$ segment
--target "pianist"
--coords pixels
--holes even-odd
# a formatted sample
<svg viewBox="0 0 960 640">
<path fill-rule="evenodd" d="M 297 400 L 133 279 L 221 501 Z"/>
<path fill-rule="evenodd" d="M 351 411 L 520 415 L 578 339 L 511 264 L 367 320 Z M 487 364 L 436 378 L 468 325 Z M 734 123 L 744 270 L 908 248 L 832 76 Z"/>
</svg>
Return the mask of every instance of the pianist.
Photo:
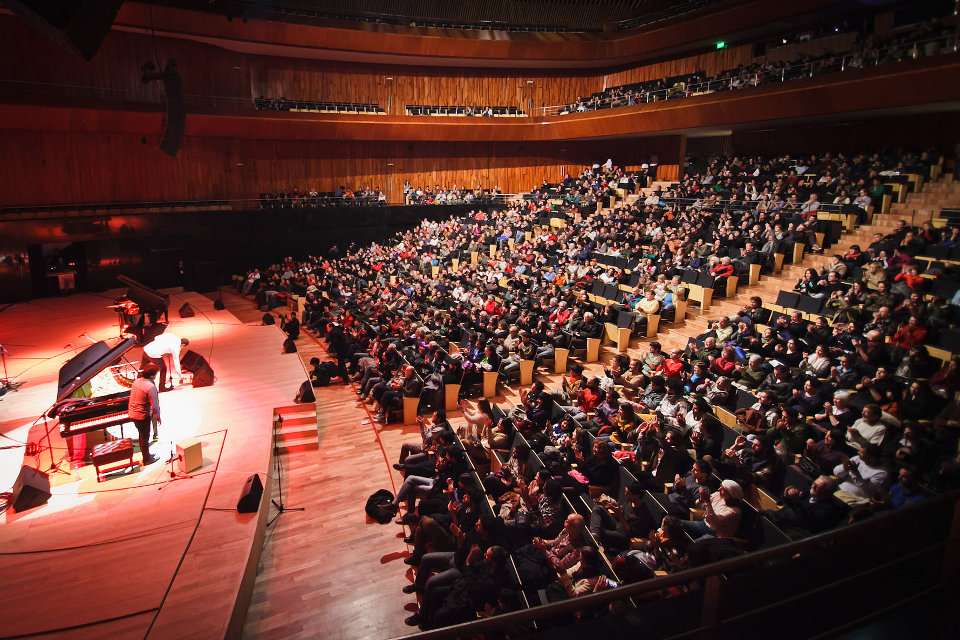
<svg viewBox="0 0 960 640">
<path fill-rule="evenodd" d="M 143 467 L 153 463 L 158 459 L 149 453 L 151 419 L 157 424 L 161 422 L 157 388 L 154 381 L 159 369 L 155 364 L 150 363 L 143 368 L 131 388 L 127 413 L 129 418 L 133 421 L 138 431 Z"/>
<path fill-rule="evenodd" d="M 189 344 L 188 339 L 182 339 L 171 332 L 166 331 L 155 338 L 143 348 L 144 357 L 141 363 L 141 368 L 150 362 L 158 367 L 160 374 L 159 392 L 169 391 L 173 386 L 172 381 L 175 373 L 179 384 L 183 382 L 183 377 L 180 362 L 180 355 L 181 347 Z"/>
</svg>

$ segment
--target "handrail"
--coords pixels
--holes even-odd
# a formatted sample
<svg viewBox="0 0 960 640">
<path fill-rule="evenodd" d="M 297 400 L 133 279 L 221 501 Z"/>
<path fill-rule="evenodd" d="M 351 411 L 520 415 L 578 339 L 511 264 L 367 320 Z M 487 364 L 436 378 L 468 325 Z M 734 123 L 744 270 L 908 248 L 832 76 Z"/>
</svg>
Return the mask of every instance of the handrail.
<svg viewBox="0 0 960 640">
<path fill-rule="evenodd" d="M 896 52 L 905 52 L 903 58 L 916 59 L 921 57 L 921 49 L 930 44 L 943 44 L 942 48 L 934 55 L 957 52 L 958 48 L 957 34 L 950 33 L 942 36 L 875 49 L 867 53 L 866 57 L 859 51 L 846 53 L 842 55 L 827 55 L 774 69 L 770 72 L 764 71 L 745 73 L 724 78 L 715 77 L 704 81 L 692 83 L 679 81 L 674 86 L 665 89 L 640 92 L 632 95 L 628 88 L 625 95 L 589 99 L 567 104 L 539 107 L 533 110 L 534 116 L 554 116 L 610 108 L 615 108 L 688 97 L 725 90 L 734 90 L 758 86 L 762 84 L 808 78 L 825 73 L 840 72 L 896 62 L 901 60 L 885 60 L 886 55 Z M 825 64 L 829 63 L 826 69 L 817 69 Z M 687 74 L 688 79 L 697 74 Z M 655 81 L 644 81 L 639 84 Z"/>
<path fill-rule="evenodd" d="M 641 582 L 523 610 L 402 637 L 423 640 L 445 640 L 449 638 L 472 637 L 480 633 L 536 620 L 603 606 L 615 602 L 705 580 L 718 580 L 721 575 L 756 566 L 768 561 L 792 556 L 805 551 L 832 545 L 844 540 L 856 540 L 859 544 L 874 529 L 881 525 L 906 524 L 922 513 L 932 512 L 938 508 L 953 504 L 953 529 L 944 533 L 944 540 L 917 552 L 960 544 L 960 489 L 899 510 L 784 545 L 754 552 L 697 568 L 684 570 L 668 575 Z"/>
<path fill-rule="evenodd" d="M 518 198 L 520 194 L 505 194 L 477 196 L 474 202 L 459 201 L 427 204 L 415 203 L 394 204 L 384 201 L 375 201 L 362 197 L 317 196 L 317 202 L 308 202 L 310 195 L 301 193 L 300 197 L 304 198 L 303 202 L 294 202 L 292 198 L 287 202 L 268 202 L 268 198 L 245 198 L 124 202 L 34 204 L 0 207 L 0 215 L 24 213 L 62 213 L 78 211 L 101 211 L 118 212 L 136 209 L 160 208 L 164 209 L 190 207 L 241 210 L 276 209 L 287 209 L 338 206 L 415 206 L 430 207 L 435 206 L 509 204 Z"/>
</svg>

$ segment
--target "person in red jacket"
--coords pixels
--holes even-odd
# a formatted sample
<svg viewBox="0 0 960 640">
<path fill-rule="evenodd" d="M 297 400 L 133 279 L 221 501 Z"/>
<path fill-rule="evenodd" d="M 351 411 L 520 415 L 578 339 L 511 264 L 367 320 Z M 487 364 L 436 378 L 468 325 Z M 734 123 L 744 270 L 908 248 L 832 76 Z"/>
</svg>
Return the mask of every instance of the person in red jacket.
<svg viewBox="0 0 960 640">
<path fill-rule="evenodd" d="M 579 392 L 577 406 L 586 413 L 592 413 L 604 398 L 605 394 L 600 387 L 600 382 L 599 378 L 595 376 L 588 380 L 585 387 Z"/>
<path fill-rule="evenodd" d="M 904 281 L 911 291 L 922 293 L 925 287 L 925 280 L 920 276 L 917 268 L 912 266 L 904 265 L 901 272 L 896 275 L 894 279 L 897 282 Z"/>
<path fill-rule="evenodd" d="M 910 317 L 906 324 L 901 324 L 891 339 L 892 344 L 907 351 L 915 345 L 921 344 L 927 336 L 927 330 L 922 324 L 916 315 Z"/>
<path fill-rule="evenodd" d="M 722 258 L 720 263 L 710 269 L 709 273 L 716 278 L 724 278 L 732 276 L 734 273 L 734 268 L 731 263 L 730 258 L 726 256 Z"/>
<path fill-rule="evenodd" d="M 681 358 L 683 352 L 679 349 L 675 349 L 670 352 L 670 357 L 661 361 L 655 372 L 660 373 L 666 378 L 681 379 L 685 379 L 686 375 L 684 368 L 684 363 Z"/>
<path fill-rule="evenodd" d="M 721 352 L 720 356 L 712 360 L 709 370 L 723 376 L 731 376 L 736 364 L 736 355 L 734 349 L 730 347 L 724 347 Z"/>
<path fill-rule="evenodd" d="M 567 307 L 566 301 L 561 301 L 556 309 L 549 317 L 549 322 L 552 324 L 556 323 L 561 326 L 565 325 L 573 312 Z"/>
</svg>

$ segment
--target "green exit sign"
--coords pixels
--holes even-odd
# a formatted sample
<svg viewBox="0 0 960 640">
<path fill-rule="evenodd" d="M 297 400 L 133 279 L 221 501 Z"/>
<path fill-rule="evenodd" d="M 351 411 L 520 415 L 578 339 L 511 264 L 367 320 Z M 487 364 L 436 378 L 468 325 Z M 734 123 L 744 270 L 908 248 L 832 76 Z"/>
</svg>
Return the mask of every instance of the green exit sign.
<svg viewBox="0 0 960 640">
<path fill-rule="evenodd" d="M 719 41 L 717 42 L 716 43 L 716 49 L 722 49 L 726 47 L 726 43 L 723 41 Z"/>
</svg>

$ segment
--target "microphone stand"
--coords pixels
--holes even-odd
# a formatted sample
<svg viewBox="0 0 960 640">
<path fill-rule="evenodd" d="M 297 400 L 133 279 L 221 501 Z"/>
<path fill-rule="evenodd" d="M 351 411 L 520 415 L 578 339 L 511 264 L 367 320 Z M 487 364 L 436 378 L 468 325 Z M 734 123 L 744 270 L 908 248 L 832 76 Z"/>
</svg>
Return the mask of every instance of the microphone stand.
<svg viewBox="0 0 960 640">
<path fill-rule="evenodd" d="M 285 506 L 282 495 L 282 467 L 280 459 L 278 436 L 278 432 L 282 424 L 282 416 L 278 415 L 273 428 L 273 442 L 274 456 L 277 474 L 278 488 L 278 495 L 279 501 L 271 498 L 271 502 L 278 511 L 266 524 L 267 528 L 271 525 L 286 511 L 305 511 L 304 507 L 289 507 Z"/>
<path fill-rule="evenodd" d="M 3 370 L 3 376 L 0 380 L 0 396 L 8 390 L 16 391 L 25 383 L 21 382 L 14 382 L 9 379 L 5 356 L 9 353 L 1 343 L 0 346 L 0 360 L 2 360 Z"/>
<path fill-rule="evenodd" d="M 170 456 L 167 462 L 170 466 L 168 473 L 169 479 L 163 483 L 157 489 L 161 490 L 176 480 L 188 479 L 193 477 L 186 473 L 182 472 L 176 471 L 174 467 L 174 462 L 182 459 L 182 456 L 175 453 L 173 440 L 170 443 Z"/>
<path fill-rule="evenodd" d="M 44 437 L 47 442 L 47 449 L 50 456 L 50 466 L 47 471 L 47 473 L 60 473 L 66 475 L 71 475 L 70 471 L 63 470 L 58 466 L 63 462 L 62 458 L 59 463 L 55 461 L 54 456 L 52 442 L 50 437 L 51 429 L 48 425 L 46 410 L 43 415 L 44 429 L 45 433 Z"/>
</svg>

